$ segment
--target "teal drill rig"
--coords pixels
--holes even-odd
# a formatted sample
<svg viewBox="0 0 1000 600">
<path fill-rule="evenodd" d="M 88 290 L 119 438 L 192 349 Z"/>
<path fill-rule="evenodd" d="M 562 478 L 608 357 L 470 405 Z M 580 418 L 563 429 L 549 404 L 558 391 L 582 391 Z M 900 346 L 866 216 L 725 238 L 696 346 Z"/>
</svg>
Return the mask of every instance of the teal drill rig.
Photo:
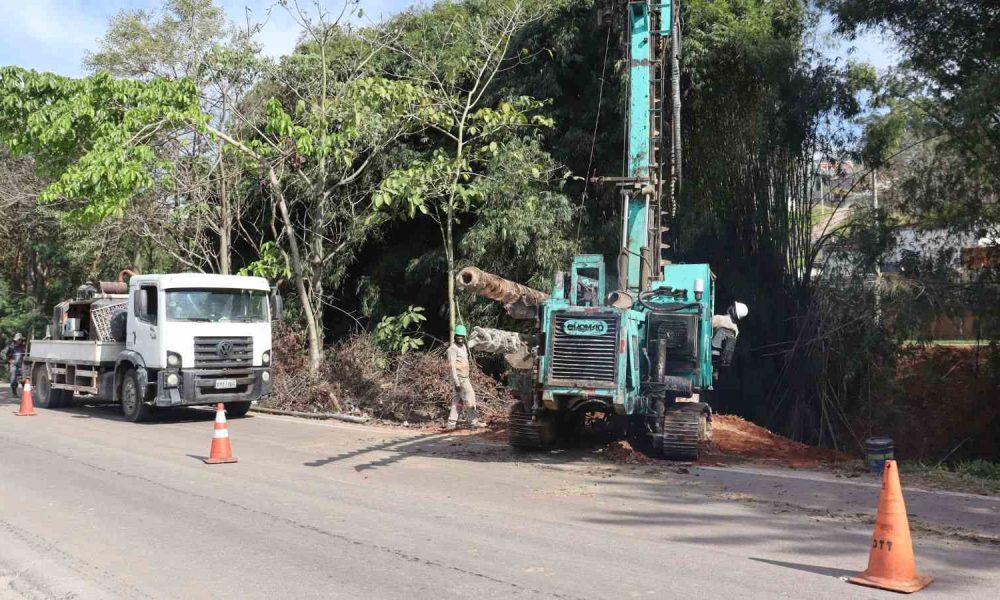
<svg viewBox="0 0 1000 600">
<path fill-rule="evenodd" d="M 674 1 L 628 0 L 624 4 L 629 79 L 626 170 L 623 177 L 603 177 L 592 180 L 615 185 L 622 195 L 621 245 L 617 263 L 616 289 L 609 289 L 602 255 L 575 256 L 567 273 L 556 273 L 551 296 L 469 267 L 458 274 L 458 286 L 505 303 L 511 316 L 533 320 L 538 328 L 519 352 L 511 346 L 504 351 L 512 368 L 508 378 L 519 400 L 511 409 L 510 445 L 525 449 L 546 447 L 577 430 L 588 414 L 599 414 L 650 452 L 676 461 L 697 459 L 698 443 L 711 433 L 711 407 L 703 400 L 712 389 L 717 367 L 731 360 L 736 331 L 713 328 L 715 280 L 708 264 L 680 264 L 667 261 L 664 235 L 675 207 L 680 179 L 679 31 Z M 470 341 L 475 349 L 476 332 Z"/>
</svg>

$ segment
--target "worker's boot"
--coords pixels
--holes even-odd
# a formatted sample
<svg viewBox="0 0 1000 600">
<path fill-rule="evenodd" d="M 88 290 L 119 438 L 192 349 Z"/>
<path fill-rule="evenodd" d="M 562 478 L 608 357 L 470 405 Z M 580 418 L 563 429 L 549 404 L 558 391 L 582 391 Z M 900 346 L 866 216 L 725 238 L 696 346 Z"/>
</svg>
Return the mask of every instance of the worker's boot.
<svg viewBox="0 0 1000 600">
<path fill-rule="evenodd" d="M 476 429 L 486 427 L 479 421 L 478 414 L 478 409 L 476 408 L 469 409 L 469 413 L 470 427 Z"/>
</svg>

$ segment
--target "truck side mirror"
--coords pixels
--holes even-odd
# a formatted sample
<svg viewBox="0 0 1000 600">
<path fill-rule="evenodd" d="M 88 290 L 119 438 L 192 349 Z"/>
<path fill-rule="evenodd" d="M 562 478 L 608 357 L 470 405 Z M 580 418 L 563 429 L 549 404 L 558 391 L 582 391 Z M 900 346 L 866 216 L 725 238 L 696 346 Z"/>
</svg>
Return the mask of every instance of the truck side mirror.
<svg viewBox="0 0 1000 600">
<path fill-rule="evenodd" d="M 276 287 L 271 288 L 270 303 L 271 321 L 277 321 L 282 320 L 283 314 L 283 299 Z"/>
</svg>

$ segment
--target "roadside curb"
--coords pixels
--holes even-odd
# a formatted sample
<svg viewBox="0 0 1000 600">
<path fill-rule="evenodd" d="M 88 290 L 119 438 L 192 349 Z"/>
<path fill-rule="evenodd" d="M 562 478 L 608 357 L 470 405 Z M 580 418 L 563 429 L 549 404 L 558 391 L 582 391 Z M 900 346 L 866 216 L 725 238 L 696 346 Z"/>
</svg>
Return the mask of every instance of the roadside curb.
<svg viewBox="0 0 1000 600">
<path fill-rule="evenodd" d="M 337 420 L 350 423 L 365 424 L 370 422 L 370 418 L 336 413 L 314 413 L 297 411 L 293 411 L 254 406 L 250 408 L 250 412 L 259 412 L 265 414 L 270 414 L 322 420 Z"/>
</svg>

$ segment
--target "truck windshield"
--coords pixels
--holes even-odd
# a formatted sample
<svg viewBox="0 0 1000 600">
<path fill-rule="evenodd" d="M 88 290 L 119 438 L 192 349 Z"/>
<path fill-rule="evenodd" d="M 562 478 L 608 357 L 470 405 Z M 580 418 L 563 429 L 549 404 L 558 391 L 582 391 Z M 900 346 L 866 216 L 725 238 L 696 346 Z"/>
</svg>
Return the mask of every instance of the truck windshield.
<svg viewBox="0 0 1000 600">
<path fill-rule="evenodd" d="M 168 320 L 177 321 L 212 322 L 263 322 L 268 320 L 268 293 L 256 290 L 221 289 L 175 289 L 166 291 L 166 315 Z"/>
</svg>

